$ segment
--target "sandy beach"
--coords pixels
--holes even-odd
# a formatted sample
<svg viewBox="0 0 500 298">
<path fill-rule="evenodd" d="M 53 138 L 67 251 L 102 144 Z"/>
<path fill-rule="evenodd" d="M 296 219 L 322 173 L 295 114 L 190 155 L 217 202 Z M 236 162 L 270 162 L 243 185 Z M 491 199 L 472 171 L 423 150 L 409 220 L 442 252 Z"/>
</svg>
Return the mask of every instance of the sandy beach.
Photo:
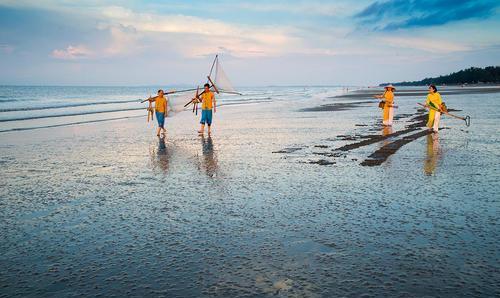
<svg viewBox="0 0 500 298">
<path fill-rule="evenodd" d="M 441 131 L 434 136 L 423 129 L 426 113 L 415 104 L 425 100 L 425 88 L 397 87 L 395 123 L 392 129 L 381 127 L 381 112 L 371 95 L 382 92 L 380 88 L 366 89 L 344 93 L 332 88 L 293 87 L 291 91 L 265 94 L 247 104 L 227 104 L 217 109 L 212 137 L 197 136 L 199 117 L 188 111 L 177 113 L 166 120 L 167 136 L 163 139 L 157 138 L 144 110 L 132 110 L 123 119 L 0 133 L 0 221 L 2 225 L 0 236 L 0 297 L 146 296 L 165 297 L 378 297 L 490 297 L 499 296 L 500 269 L 498 264 L 500 164 L 499 135 L 500 88 L 447 87 L 440 91 L 450 110 L 459 115 L 470 115 L 473 124 L 467 128 L 462 121 L 443 116 Z M 15 121 L 1 123 L 9 130 Z M 298 100 L 286 100 L 293 92 Z"/>
</svg>

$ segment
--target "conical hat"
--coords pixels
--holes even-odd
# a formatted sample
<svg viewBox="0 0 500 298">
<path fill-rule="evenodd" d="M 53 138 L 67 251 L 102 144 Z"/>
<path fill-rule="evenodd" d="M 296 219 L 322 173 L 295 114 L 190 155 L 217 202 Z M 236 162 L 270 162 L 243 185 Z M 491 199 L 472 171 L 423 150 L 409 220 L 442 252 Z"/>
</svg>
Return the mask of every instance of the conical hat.
<svg viewBox="0 0 500 298">
<path fill-rule="evenodd" d="M 395 92 L 396 88 L 391 84 L 388 85 L 383 88 L 388 89 L 390 88 L 393 89 Z"/>
</svg>

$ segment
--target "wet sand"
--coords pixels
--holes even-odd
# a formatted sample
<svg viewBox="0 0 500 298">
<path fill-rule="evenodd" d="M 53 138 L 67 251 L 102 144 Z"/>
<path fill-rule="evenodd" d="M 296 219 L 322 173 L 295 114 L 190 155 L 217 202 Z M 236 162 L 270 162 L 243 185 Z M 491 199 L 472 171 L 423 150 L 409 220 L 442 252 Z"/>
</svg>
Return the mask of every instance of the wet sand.
<svg viewBox="0 0 500 298">
<path fill-rule="evenodd" d="M 216 111 L 213 137 L 197 137 L 198 120 L 188 111 L 167 119 L 167 138 L 159 139 L 154 136 L 154 127 L 146 123 L 146 117 L 27 131 L 0 133 L 0 223 L 0 297 L 144 296 L 167 297 L 459 297 L 499 297 L 499 180 L 498 113 L 500 102 L 490 93 L 445 96 L 446 104 L 472 116 L 473 125 L 467 129 L 461 121 L 442 117 L 443 130 L 433 138 L 421 127 L 426 115 L 414 103 L 423 101 L 421 96 L 398 98 L 397 119 L 392 130 L 381 126 L 377 102 L 355 98 L 349 109 L 331 109 L 337 103 L 349 104 L 349 98 L 323 98 L 291 104 L 285 101 L 227 106 Z M 330 105 L 325 112 L 313 108 Z"/>
<path fill-rule="evenodd" d="M 500 86 L 492 85 L 494 86 L 483 86 L 477 87 L 463 86 L 465 87 L 457 86 L 439 86 L 438 89 L 439 93 L 443 95 L 454 95 L 477 94 L 485 94 L 500 93 Z M 383 87 L 375 88 L 357 90 L 340 96 L 336 96 L 336 98 L 341 99 L 352 99 L 371 98 L 375 95 L 383 94 Z M 404 87 L 396 86 L 397 90 L 396 92 L 398 97 L 407 97 L 426 96 L 428 92 L 426 86 L 418 87 Z"/>
</svg>

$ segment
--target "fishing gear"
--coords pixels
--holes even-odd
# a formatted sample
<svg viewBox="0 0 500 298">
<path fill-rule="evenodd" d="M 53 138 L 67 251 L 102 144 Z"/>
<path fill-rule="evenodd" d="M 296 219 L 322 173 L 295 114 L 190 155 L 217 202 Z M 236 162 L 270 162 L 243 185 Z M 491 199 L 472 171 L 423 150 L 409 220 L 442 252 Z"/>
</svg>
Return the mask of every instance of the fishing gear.
<svg viewBox="0 0 500 298">
<path fill-rule="evenodd" d="M 209 84 L 209 89 L 212 90 L 218 94 L 223 93 L 230 94 L 243 95 L 236 91 L 231 82 L 224 71 L 221 64 L 219 60 L 219 56 L 216 55 L 211 66 L 210 71 L 207 77 L 207 84 Z M 184 106 L 185 108 L 191 104 L 196 104 L 193 97 L 191 101 L 187 102 Z M 204 90 L 197 95 L 200 96 L 206 92 Z M 214 113 L 216 112 L 216 108 L 214 105 Z"/>
<path fill-rule="evenodd" d="M 195 88 L 191 88 L 189 89 L 177 90 L 173 90 L 165 92 L 164 91 L 164 95 L 168 95 L 178 93 L 180 93 L 194 91 L 197 89 Z M 143 102 L 155 100 L 158 96 L 152 97 L 150 95 L 150 97 L 141 101 L 139 102 L 141 103 L 145 103 Z"/>
<path fill-rule="evenodd" d="M 386 101 L 380 101 L 378 105 L 379 108 L 384 109 L 384 108 L 387 103 Z M 390 107 L 394 108 L 398 108 L 398 106 L 396 105 L 387 105 Z"/>
<path fill-rule="evenodd" d="M 152 107 L 152 103 L 150 100 L 149 105 L 147 109 L 148 115 L 147 120 L 148 124 L 150 120 L 153 121 L 154 117 L 154 108 Z"/>
<path fill-rule="evenodd" d="M 416 103 L 419 105 L 425 108 L 434 110 L 449 116 L 465 121 L 466 126 L 469 127 L 471 123 L 471 119 L 470 116 L 461 117 L 453 114 L 449 113 L 447 108 L 445 104 L 444 103 L 442 104 L 440 109 L 426 105 L 420 103 Z"/>
</svg>

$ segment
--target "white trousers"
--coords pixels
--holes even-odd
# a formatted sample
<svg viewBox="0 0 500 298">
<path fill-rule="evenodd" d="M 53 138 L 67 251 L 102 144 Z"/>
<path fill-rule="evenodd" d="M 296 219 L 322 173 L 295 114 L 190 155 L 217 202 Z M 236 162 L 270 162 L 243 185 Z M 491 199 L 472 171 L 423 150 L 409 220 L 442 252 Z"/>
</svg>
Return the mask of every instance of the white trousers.
<svg viewBox="0 0 500 298">
<path fill-rule="evenodd" d="M 433 130 L 434 132 L 438 132 L 440 119 L 441 113 L 436 111 L 435 113 L 433 125 Z"/>
</svg>

